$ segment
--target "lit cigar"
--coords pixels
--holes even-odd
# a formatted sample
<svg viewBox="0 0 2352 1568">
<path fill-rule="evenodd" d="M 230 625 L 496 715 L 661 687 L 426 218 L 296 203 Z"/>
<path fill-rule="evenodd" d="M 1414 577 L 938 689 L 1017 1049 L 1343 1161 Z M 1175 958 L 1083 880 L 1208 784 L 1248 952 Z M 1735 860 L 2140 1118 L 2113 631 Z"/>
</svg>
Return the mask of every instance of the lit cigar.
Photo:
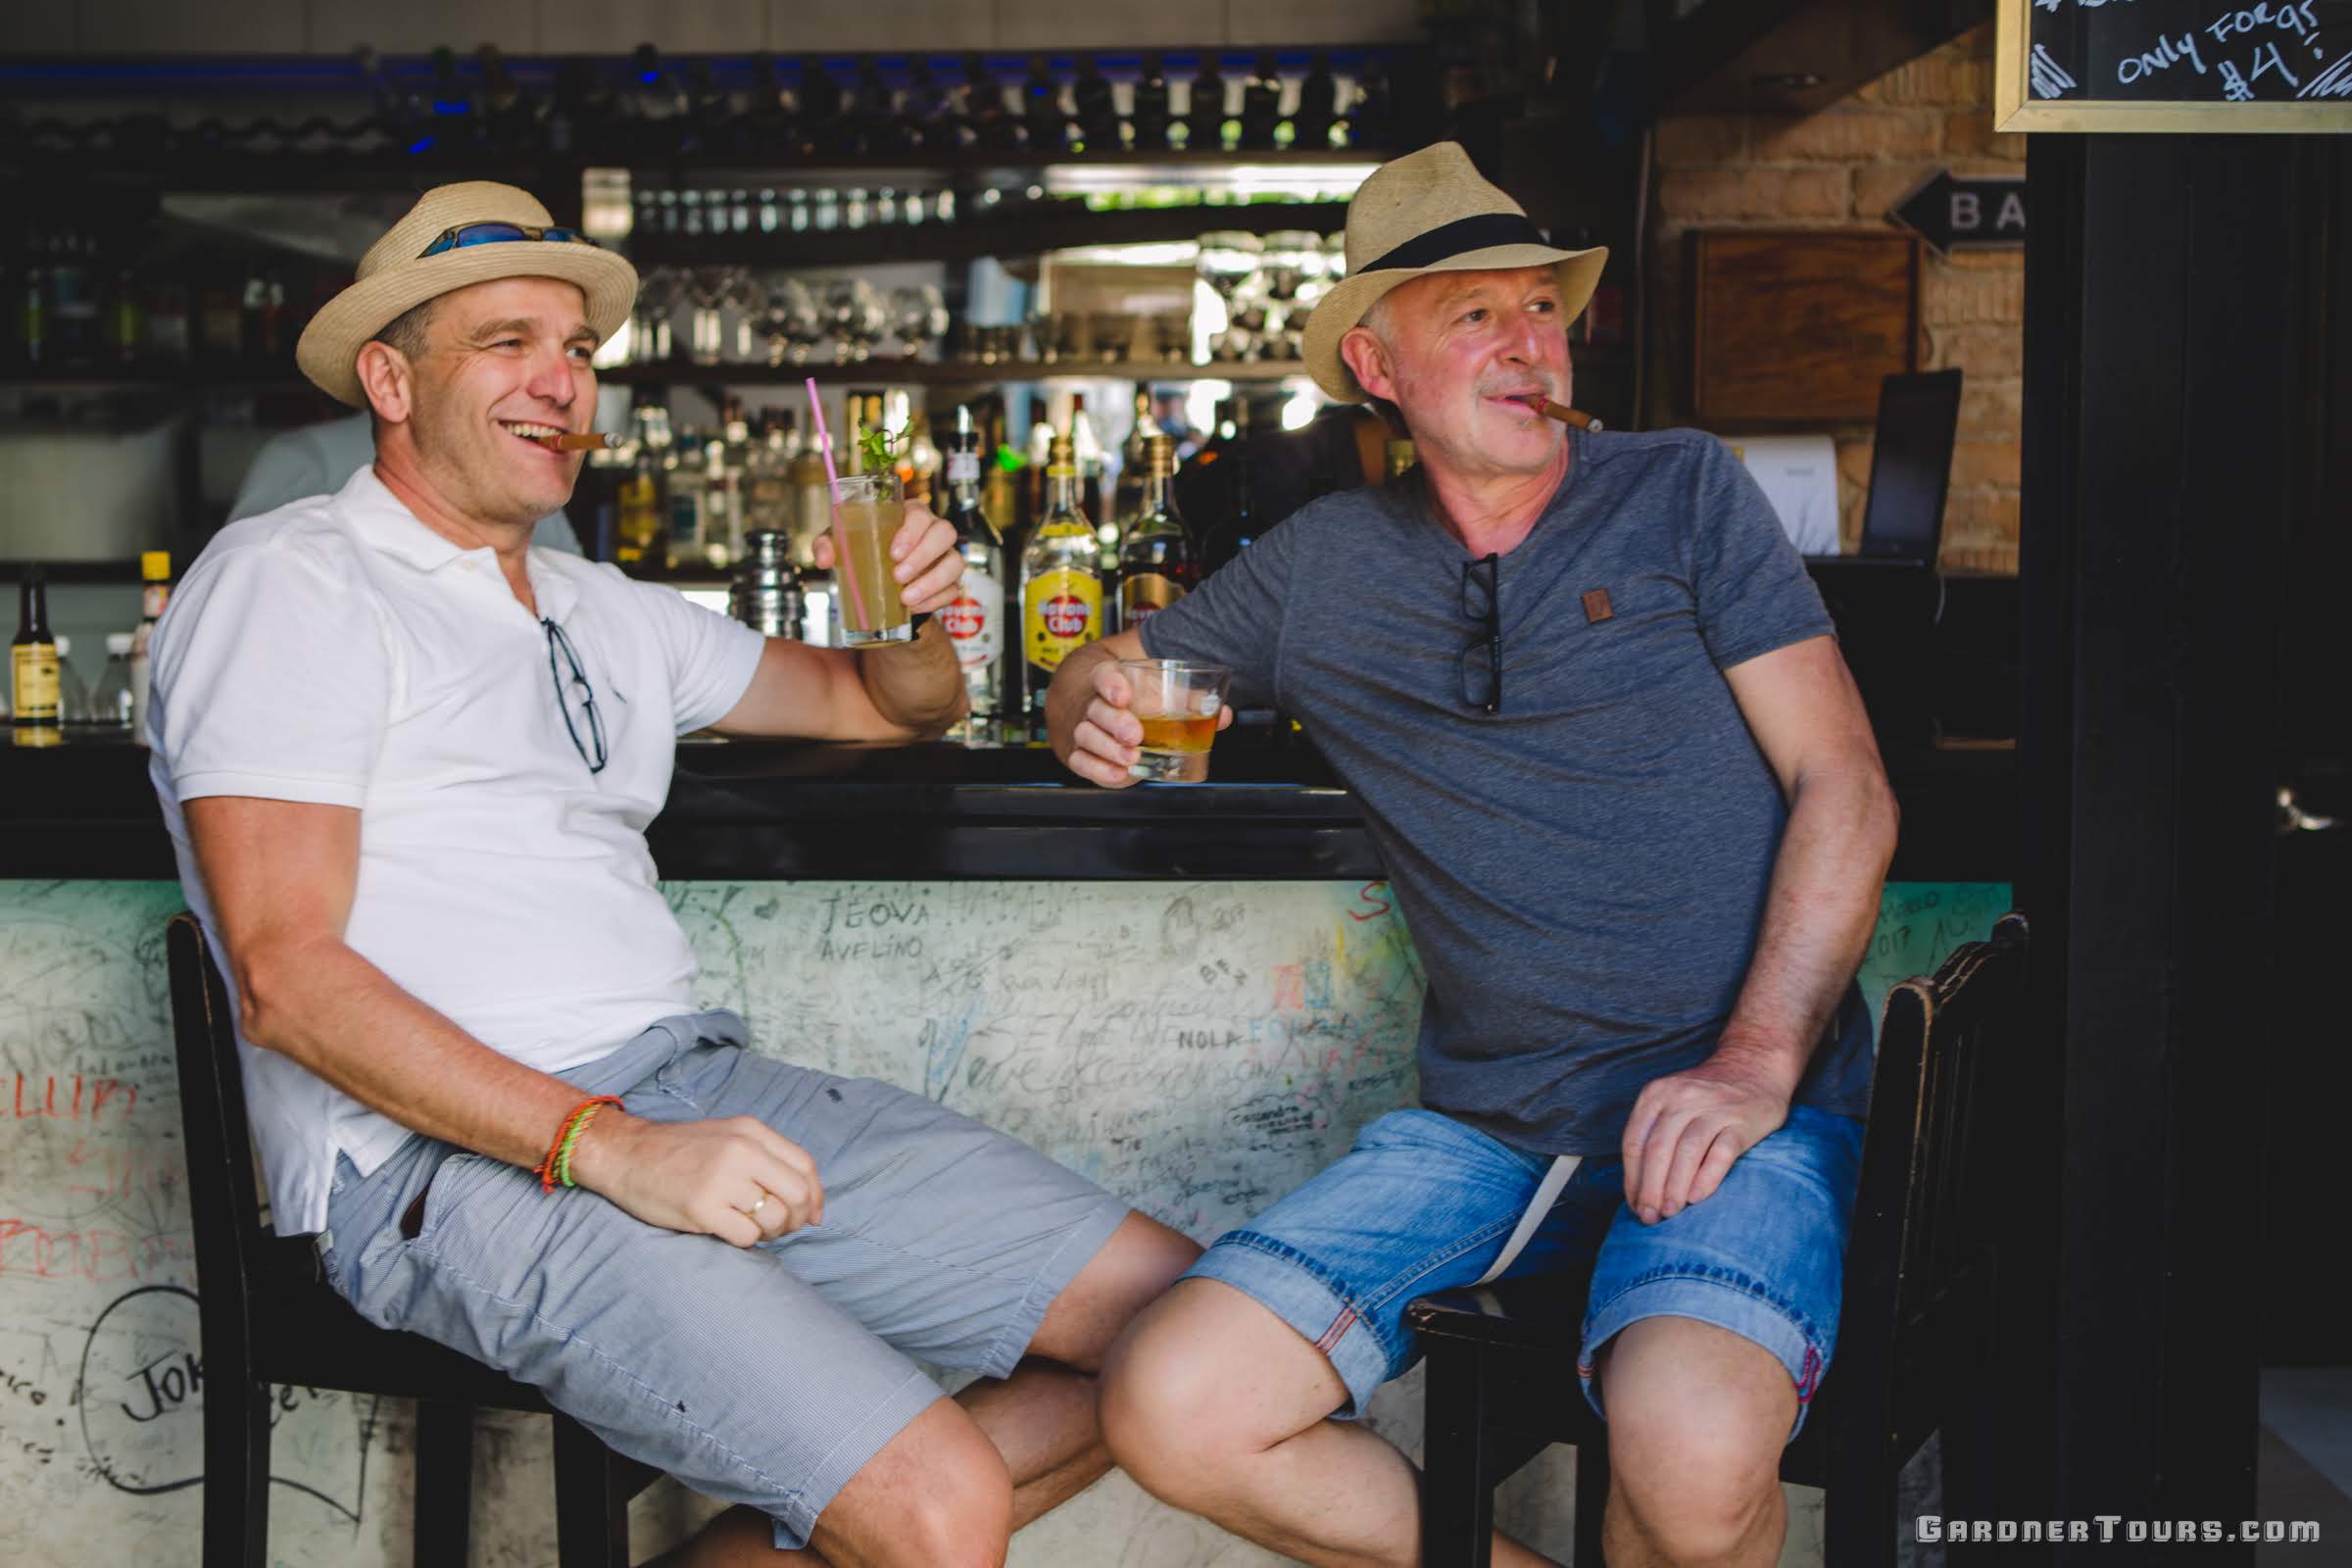
<svg viewBox="0 0 2352 1568">
<path fill-rule="evenodd" d="M 1538 405 L 1542 414 L 1576 428 L 1590 430 L 1600 430 L 1605 428 L 1600 420 L 1583 412 L 1547 399 Z"/>
<path fill-rule="evenodd" d="M 551 450 L 563 452 L 612 449 L 621 446 L 622 438 L 614 433 L 590 431 L 567 433 L 556 436 L 532 438 Z"/>
</svg>

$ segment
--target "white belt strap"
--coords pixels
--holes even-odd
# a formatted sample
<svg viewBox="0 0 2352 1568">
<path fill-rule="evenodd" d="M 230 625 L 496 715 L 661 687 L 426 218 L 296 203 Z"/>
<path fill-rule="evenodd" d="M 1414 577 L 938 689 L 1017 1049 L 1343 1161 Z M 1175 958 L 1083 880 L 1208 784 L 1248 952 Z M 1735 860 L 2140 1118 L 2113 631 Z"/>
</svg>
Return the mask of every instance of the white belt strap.
<svg viewBox="0 0 2352 1568">
<path fill-rule="evenodd" d="M 1520 1254 L 1581 1162 L 1582 1155 L 1561 1155 L 1555 1157 L 1495 1260 L 1472 1288 L 1483 1287 L 1495 1281 Z"/>
</svg>

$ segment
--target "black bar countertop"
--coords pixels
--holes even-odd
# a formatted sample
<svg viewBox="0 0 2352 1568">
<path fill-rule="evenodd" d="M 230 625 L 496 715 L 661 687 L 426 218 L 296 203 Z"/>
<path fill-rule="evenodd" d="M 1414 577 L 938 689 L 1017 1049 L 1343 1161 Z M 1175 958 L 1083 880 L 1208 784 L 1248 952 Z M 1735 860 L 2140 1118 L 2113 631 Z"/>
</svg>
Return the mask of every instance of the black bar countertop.
<svg viewBox="0 0 2352 1568">
<path fill-rule="evenodd" d="M 1072 777 L 1044 748 L 685 740 L 669 798 L 647 836 L 663 879 L 1373 880 L 1385 872 L 1356 804 L 1303 737 L 1234 731 L 1217 740 L 1210 783 L 1102 790 Z M 177 871 L 147 773 L 147 752 L 128 741 L 76 739 L 39 750 L 20 746 L 0 727 L 0 879 L 174 879 Z M 2013 752 L 1921 751 L 1889 757 L 1889 772 L 1905 814 L 1892 881 L 2009 881 L 2015 861 L 2016 781 Z"/>
</svg>

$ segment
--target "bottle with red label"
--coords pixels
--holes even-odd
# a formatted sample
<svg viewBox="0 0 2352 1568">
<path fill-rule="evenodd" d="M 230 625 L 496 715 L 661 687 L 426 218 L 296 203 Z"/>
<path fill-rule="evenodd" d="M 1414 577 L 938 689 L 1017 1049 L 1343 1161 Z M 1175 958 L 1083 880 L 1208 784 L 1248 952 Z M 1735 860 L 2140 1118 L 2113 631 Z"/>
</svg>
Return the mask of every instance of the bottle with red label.
<svg viewBox="0 0 2352 1568">
<path fill-rule="evenodd" d="M 951 638 L 965 678 L 971 710 L 962 738 L 995 739 L 1003 716 L 1003 664 L 1004 607 L 1002 548 L 998 529 L 983 508 L 980 450 L 981 436 L 968 408 L 959 407 L 947 440 L 946 472 L 949 498 L 944 517 L 956 528 L 964 572 L 959 596 L 938 614 L 941 624 Z"/>
<path fill-rule="evenodd" d="M 1045 700 L 1054 672 L 1071 652 L 1103 634 L 1103 589 L 1101 541 L 1080 504 L 1080 475 L 1069 435 L 1054 435 L 1050 444 L 1045 513 L 1023 552 L 1021 576 L 1022 645 L 1027 673 L 1029 739 L 1043 739 Z"/>
</svg>

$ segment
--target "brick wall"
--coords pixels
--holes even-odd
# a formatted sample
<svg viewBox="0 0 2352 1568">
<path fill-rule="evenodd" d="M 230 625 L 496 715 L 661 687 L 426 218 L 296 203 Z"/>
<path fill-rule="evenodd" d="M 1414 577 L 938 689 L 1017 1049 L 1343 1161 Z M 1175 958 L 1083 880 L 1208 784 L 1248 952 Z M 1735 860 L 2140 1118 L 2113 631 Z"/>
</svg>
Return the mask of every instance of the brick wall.
<svg viewBox="0 0 2352 1568">
<path fill-rule="evenodd" d="M 1989 24 L 1880 78 L 1824 112 L 1805 118 L 1695 115 L 1666 117 L 1657 124 L 1649 286 L 1650 327 L 1647 423 L 1654 426 L 1687 421 L 1688 328 L 1682 234 L 1694 227 L 1879 228 L 1896 200 L 1940 167 L 1961 173 L 2023 172 L 2025 140 L 1990 128 L 1992 28 Z M 1930 368 L 1956 367 L 1965 371 L 1965 394 L 1944 532 L 1943 563 L 1948 570 L 2016 571 L 2023 348 L 2023 253 L 2012 250 L 1927 257 L 1923 305 Z M 1832 425 L 1838 446 L 1842 535 L 1849 551 L 1858 537 L 1870 463 L 1871 425 Z"/>
</svg>

